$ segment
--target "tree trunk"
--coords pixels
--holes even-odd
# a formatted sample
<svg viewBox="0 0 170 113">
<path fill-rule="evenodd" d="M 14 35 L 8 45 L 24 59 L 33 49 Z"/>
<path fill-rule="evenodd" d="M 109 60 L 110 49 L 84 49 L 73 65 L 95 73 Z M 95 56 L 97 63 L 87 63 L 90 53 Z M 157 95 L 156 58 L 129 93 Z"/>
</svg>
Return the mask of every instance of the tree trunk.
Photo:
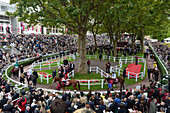
<svg viewBox="0 0 170 113">
<path fill-rule="evenodd" d="M 78 37 L 78 52 L 80 55 L 80 37 Z"/>
<path fill-rule="evenodd" d="M 79 55 L 80 57 L 78 69 L 78 73 L 82 74 L 86 74 L 87 73 L 87 69 L 86 56 L 86 35 L 81 36 L 83 35 L 79 35 L 79 44 L 80 42 L 79 49 Z"/>
<path fill-rule="evenodd" d="M 93 35 L 95 44 L 96 49 L 97 47 L 96 35 Z"/>
<path fill-rule="evenodd" d="M 144 53 L 144 44 L 143 46 L 144 42 L 143 44 L 144 38 L 144 29 L 142 27 L 141 32 L 141 41 L 140 39 L 141 45 L 141 52 Z"/>
<path fill-rule="evenodd" d="M 117 48 L 117 40 L 113 40 L 113 44 L 114 52 L 114 57 L 116 57 L 117 53 L 116 46 Z"/>
</svg>

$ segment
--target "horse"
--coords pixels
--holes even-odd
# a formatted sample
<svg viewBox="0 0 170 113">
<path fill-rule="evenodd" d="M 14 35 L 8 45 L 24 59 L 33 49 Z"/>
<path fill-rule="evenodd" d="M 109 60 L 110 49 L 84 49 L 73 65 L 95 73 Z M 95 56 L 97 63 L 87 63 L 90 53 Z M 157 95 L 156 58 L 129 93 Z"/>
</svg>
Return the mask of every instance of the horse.
<svg viewBox="0 0 170 113">
<path fill-rule="evenodd" d="M 74 79 L 67 80 L 67 81 L 69 84 L 70 85 L 65 85 L 63 81 L 62 82 L 62 78 L 58 77 L 54 77 L 53 82 L 54 83 L 57 81 L 59 81 L 59 83 L 61 87 L 61 89 L 62 87 L 65 92 L 65 87 L 67 87 L 71 86 L 76 90 L 77 90 L 76 86 L 77 86 L 78 83 L 78 87 L 80 91 L 80 85 L 79 81 L 77 81 Z"/>
<path fill-rule="evenodd" d="M 104 81 L 105 84 L 106 80 L 109 84 L 110 82 L 113 87 L 113 83 L 114 84 L 120 83 L 120 88 L 121 90 L 123 86 L 123 89 L 125 89 L 124 84 L 124 78 L 120 77 L 116 77 L 116 78 L 118 81 L 116 83 L 114 79 L 110 78 L 105 78 Z M 113 81 L 115 82 L 112 82 Z"/>
<path fill-rule="evenodd" d="M 29 86 L 30 81 L 32 81 L 34 87 L 36 88 L 37 79 L 36 76 L 32 75 L 28 76 L 27 72 L 24 72 L 24 74 L 27 80 Z"/>
</svg>

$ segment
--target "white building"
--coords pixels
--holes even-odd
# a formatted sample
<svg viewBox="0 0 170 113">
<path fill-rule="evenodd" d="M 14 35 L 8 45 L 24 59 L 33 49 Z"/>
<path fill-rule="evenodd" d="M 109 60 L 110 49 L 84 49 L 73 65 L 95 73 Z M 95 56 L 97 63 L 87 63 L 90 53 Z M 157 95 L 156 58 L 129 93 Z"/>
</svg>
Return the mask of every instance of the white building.
<svg viewBox="0 0 170 113">
<path fill-rule="evenodd" d="M 16 17 L 10 17 L 6 15 L 6 11 L 13 12 L 17 11 L 16 10 L 16 5 L 14 4 L 10 5 L 9 3 L 3 2 L 0 1 L 0 34 L 9 34 L 7 33 L 12 34 L 10 33 L 15 34 L 53 34 L 62 35 L 61 31 L 64 30 L 64 33 L 66 29 L 64 25 L 63 28 L 56 28 L 55 26 L 46 28 L 47 27 L 43 27 L 40 25 L 33 26 L 28 27 L 28 24 L 23 22 L 18 22 L 18 18 Z"/>
</svg>

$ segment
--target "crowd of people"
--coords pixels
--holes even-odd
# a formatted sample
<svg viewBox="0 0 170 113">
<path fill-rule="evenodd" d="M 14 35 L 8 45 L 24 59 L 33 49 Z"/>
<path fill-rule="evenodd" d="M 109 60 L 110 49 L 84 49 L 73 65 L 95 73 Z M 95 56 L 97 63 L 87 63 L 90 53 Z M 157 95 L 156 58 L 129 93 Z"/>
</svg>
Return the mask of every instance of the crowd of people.
<svg viewBox="0 0 170 113">
<path fill-rule="evenodd" d="M 121 90 L 118 92 L 111 93 L 108 89 L 107 93 L 95 92 L 90 91 L 86 95 L 82 90 L 79 95 L 78 91 L 74 91 L 71 95 L 70 90 L 68 93 L 64 92 L 64 93 L 43 91 L 42 89 L 36 89 L 30 84 L 27 88 L 23 88 L 19 91 L 17 86 L 14 86 L 9 82 L 1 77 L 0 78 L 0 112 L 3 113 L 74 113 L 129 113 L 148 113 L 164 112 L 169 113 L 170 111 L 170 97 L 169 92 L 167 89 L 163 90 L 161 86 L 156 84 L 156 82 L 152 81 L 150 81 L 150 85 L 151 86 L 147 87 L 146 86 L 141 84 L 140 89 L 136 90 L 128 89 L 124 92 Z"/>
<path fill-rule="evenodd" d="M 0 46 L 4 47 L 3 46 L 5 42 L 5 46 L 10 47 L 10 48 L 15 50 L 18 52 L 10 52 L 6 50 L 1 48 L 0 51 L 0 73 L 4 67 L 8 64 L 17 60 L 33 57 L 40 56 L 38 55 L 43 55 L 58 52 L 62 52 L 67 50 L 71 50 L 73 51 L 76 47 L 76 42 L 75 42 L 73 37 L 69 36 L 62 36 L 50 35 L 52 36 L 46 35 L 9 35 L 1 34 L 0 37 Z"/>
<path fill-rule="evenodd" d="M 168 66 L 168 69 L 170 69 L 170 48 L 167 46 L 165 44 L 164 46 L 162 42 L 153 42 L 151 43 L 155 51 L 156 51 L 160 58 L 165 64 L 166 65 Z"/>
</svg>

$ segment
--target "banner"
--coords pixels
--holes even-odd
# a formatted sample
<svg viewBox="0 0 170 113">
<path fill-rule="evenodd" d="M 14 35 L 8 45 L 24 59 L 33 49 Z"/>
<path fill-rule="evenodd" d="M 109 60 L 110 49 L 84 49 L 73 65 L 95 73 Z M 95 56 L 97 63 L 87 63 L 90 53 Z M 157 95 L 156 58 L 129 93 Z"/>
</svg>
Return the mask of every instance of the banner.
<svg viewBox="0 0 170 113">
<path fill-rule="evenodd" d="M 42 28 L 40 26 L 40 32 L 42 32 Z"/>
<path fill-rule="evenodd" d="M 20 29 L 18 27 L 18 32 L 20 32 Z"/>
<path fill-rule="evenodd" d="M 29 28 L 28 26 L 28 30 L 29 32 Z"/>
<path fill-rule="evenodd" d="M 25 31 L 25 27 L 23 23 L 23 31 Z"/>
</svg>

